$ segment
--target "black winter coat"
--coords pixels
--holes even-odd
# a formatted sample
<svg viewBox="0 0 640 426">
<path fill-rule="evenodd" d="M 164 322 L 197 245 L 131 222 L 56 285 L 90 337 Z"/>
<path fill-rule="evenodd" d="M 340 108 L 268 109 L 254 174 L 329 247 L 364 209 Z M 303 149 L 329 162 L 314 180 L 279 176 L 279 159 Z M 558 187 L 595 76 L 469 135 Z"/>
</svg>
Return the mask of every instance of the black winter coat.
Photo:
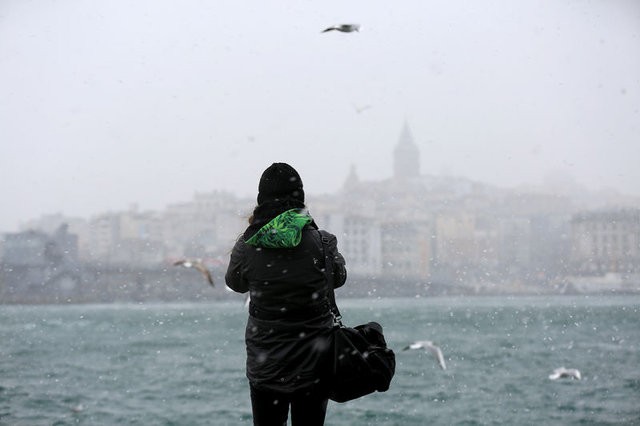
<svg viewBox="0 0 640 426">
<path fill-rule="evenodd" d="M 247 356 L 246 371 L 249 380 L 256 388 L 280 392 L 293 392 L 318 384 L 322 375 L 320 364 L 328 344 L 327 339 L 333 325 L 333 318 L 328 309 L 327 298 L 332 294 L 325 270 L 325 257 L 333 267 L 333 288 L 341 287 L 346 279 L 345 261 L 337 248 L 336 236 L 324 231 L 319 231 L 312 221 L 300 229 L 300 242 L 293 247 L 269 248 L 245 243 L 255 230 L 250 227 L 234 246 L 225 278 L 227 286 L 239 293 L 250 292 L 251 301 L 245 335 Z M 324 250 L 320 232 L 325 238 Z"/>
</svg>

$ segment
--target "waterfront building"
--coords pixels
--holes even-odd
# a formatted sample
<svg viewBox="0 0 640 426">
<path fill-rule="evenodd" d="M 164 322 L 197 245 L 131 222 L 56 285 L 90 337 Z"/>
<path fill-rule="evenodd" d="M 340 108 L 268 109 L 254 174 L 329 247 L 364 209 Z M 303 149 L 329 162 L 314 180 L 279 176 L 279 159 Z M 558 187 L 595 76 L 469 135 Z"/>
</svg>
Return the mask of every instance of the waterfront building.
<svg viewBox="0 0 640 426">
<path fill-rule="evenodd" d="M 98 215 L 91 218 L 89 224 L 87 251 L 83 257 L 91 263 L 114 265 L 153 265 L 162 262 L 165 250 L 161 219 L 157 213 L 150 211 L 142 212 L 138 210 L 137 206 L 132 205 L 129 210 L 121 212 L 111 212 Z"/>
<path fill-rule="evenodd" d="M 621 209 L 619 210 L 601 210 L 584 212 L 574 215 L 571 221 L 571 261 L 574 273 L 581 275 L 603 275 L 608 273 L 629 274 L 640 274 L 640 209 Z"/>
<path fill-rule="evenodd" d="M 8 233 L 3 236 L 3 252 L 2 263 L 10 265 L 44 266 L 48 263 L 46 256 L 46 251 L 49 240 L 49 236 L 43 232 L 38 230 L 29 230 L 17 233 Z"/>
<path fill-rule="evenodd" d="M 63 224 L 51 234 L 36 230 L 29 230 L 16 233 L 11 233 L 3 235 L 4 247 L 3 255 L 0 261 L 0 302 L 8 302 L 28 300 L 39 302 L 57 300 L 62 295 L 74 291 L 80 283 L 80 273 L 77 256 L 77 236 L 68 232 L 67 224 Z"/>
<path fill-rule="evenodd" d="M 162 214 L 164 242 L 167 248 L 167 258 L 175 258 L 185 256 L 203 258 L 217 258 L 226 254 L 237 238 L 247 225 L 247 220 L 251 213 L 254 204 L 249 200 L 240 200 L 231 194 L 223 191 L 214 191 L 203 193 L 196 193 L 191 201 L 169 205 Z"/>
</svg>

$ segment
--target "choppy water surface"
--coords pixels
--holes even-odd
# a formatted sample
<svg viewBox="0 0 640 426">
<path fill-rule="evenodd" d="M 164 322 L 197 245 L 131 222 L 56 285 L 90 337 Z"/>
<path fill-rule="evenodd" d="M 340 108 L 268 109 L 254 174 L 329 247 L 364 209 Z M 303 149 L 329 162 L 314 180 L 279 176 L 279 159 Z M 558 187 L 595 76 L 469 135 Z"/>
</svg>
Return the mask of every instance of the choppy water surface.
<svg viewBox="0 0 640 426">
<path fill-rule="evenodd" d="M 640 297 L 604 297 L 448 298 L 420 299 L 351 299 L 339 301 L 346 325 L 375 320 L 383 324 L 389 345 L 397 352 L 397 371 L 390 391 L 343 404 L 329 403 L 326 425 L 347 425 L 640 424 Z M 247 313 L 241 303 L 224 302 L 208 304 L 150 305 L 0 306 L 0 425 L 122 424 L 126 425 L 251 425 L 247 382 L 244 375 L 244 326 Z M 446 355 L 448 370 L 442 371 L 429 353 L 400 350 L 416 338 L 437 341 Z M 558 366 L 579 368 L 584 379 L 550 381 L 547 376 Z"/>
</svg>

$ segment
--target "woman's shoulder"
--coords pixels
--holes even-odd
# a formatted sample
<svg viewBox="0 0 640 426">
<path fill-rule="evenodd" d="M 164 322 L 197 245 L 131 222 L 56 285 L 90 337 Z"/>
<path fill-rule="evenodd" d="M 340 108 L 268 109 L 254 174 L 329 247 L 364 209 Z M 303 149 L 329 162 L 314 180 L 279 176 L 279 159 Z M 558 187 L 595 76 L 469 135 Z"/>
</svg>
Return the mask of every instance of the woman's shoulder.
<svg viewBox="0 0 640 426">
<path fill-rule="evenodd" d="M 333 234 L 330 232 L 322 229 L 318 229 L 317 232 L 320 242 L 325 245 L 328 249 L 332 250 L 336 248 L 337 246 L 337 237 Z"/>
<path fill-rule="evenodd" d="M 243 253 L 244 253 L 245 250 L 247 245 L 244 237 L 241 233 L 237 238 L 232 249 L 232 254 L 236 254 L 237 255 Z"/>
<path fill-rule="evenodd" d="M 332 233 L 328 231 L 322 229 L 318 229 L 318 232 L 322 238 L 330 240 L 337 240 L 337 237 Z"/>
</svg>

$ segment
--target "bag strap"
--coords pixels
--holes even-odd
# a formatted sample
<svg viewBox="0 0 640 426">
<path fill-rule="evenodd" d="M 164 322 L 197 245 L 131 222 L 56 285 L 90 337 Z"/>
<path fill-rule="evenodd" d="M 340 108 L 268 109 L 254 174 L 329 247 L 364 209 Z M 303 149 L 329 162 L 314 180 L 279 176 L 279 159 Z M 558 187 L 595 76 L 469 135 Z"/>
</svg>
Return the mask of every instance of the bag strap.
<svg viewBox="0 0 640 426">
<path fill-rule="evenodd" d="M 335 299 L 335 294 L 333 284 L 333 261 L 330 256 L 327 256 L 326 246 L 328 245 L 329 240 L 319 229 L 318 231 L 321 241 L 322 250 L 324 258 L 324 271 L 328 286 L 327 298 L 326 300 L 327 306 L 334 318 L 334 323 L 340 327 L 345 327 L 342 323 L 342 316 L 337 306 Z"/>
</svg>

